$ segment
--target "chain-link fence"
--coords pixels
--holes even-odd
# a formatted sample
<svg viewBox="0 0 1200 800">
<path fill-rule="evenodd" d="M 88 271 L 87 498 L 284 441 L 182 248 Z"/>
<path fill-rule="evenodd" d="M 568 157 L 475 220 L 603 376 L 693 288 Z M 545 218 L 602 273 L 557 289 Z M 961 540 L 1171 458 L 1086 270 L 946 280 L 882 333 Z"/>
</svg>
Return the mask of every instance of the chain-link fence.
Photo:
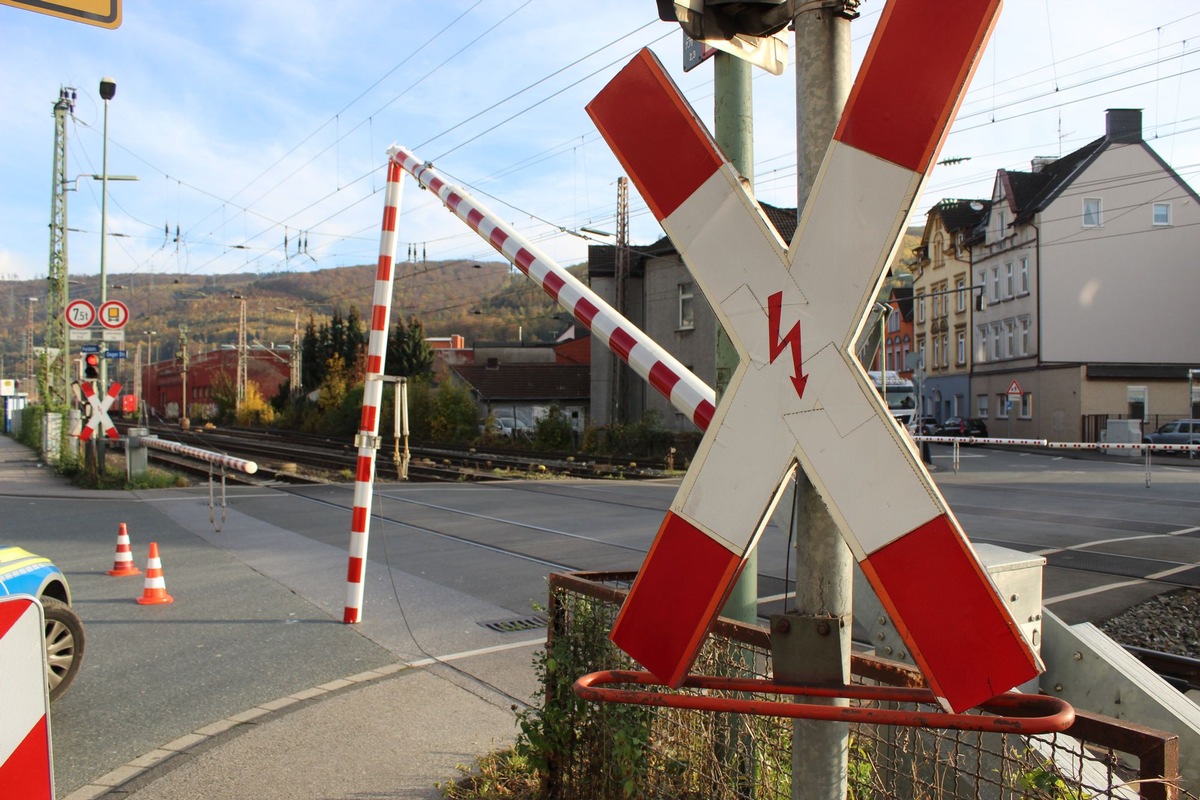
<svg viewBox="0 0 1200 800">
<path fill-rule="evenodd" d="M 606 638 L 634 575 L 627 573 L 553 574 L 550 581 L 550 635 L 544 656 L 545 704 L 522 722 L 526 737 L 544 755 L 545 796 L 565 800 L 626 800 L 631 797 L 720 800 L 786 800 L 792 795 L 792 719 L 744 714 L 718 714 L 682 709 L 585 702 L 574 695 L 571 684 L 581 675 L 602 670 L 635 668 Z M 1172 783 L 1178 774 L 1178 740 L 1172 735 L 1104 717 L 1079 713 L 1075 724 L 1064 733 L 1034 736 L 854 724 L 850 726 L 848 782 L 854 800 L 949 798 L 1045 798 L 1049 800 L 1120 798 L 1174 799 L 1181 795 Z M 769 677 L 772 673 L 770 635 L 766 629 L 720 620 L 692 672 L 714 676 Z M 923 686 L 919 672 L 872 656 L 854 655 L 852 669 L 854 683 L 895 686 Z M 905 706 L 909 710 L 936 711 L 934 707 Z"/>
</svg>

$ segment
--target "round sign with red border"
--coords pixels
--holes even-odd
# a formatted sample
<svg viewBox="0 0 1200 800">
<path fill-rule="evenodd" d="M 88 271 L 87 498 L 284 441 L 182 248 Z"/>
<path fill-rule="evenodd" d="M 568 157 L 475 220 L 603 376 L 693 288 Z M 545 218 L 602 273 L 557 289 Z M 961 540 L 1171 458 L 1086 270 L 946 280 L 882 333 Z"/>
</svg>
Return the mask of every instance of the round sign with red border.
<svg viewBox="0 0 1200 800">
<path fill-rule="evenodd" d="M 73 328 L 82 329 L 92 326 L 96 318 L 96 309 L 89 301 L 78 299 L 69 302 L 65 310 L 65 316 L 69 326 Z"/>
<path fill-rule="evenodd" d="M 128 321 L 129 317 L 129 311 L 126 305 L 120 301 L 115 300 L 111 300 L 102 304 L 98 309 L 99 319 L 102 326 L 111 329 L 119 329 L 124 327 Z"/>
</svg>

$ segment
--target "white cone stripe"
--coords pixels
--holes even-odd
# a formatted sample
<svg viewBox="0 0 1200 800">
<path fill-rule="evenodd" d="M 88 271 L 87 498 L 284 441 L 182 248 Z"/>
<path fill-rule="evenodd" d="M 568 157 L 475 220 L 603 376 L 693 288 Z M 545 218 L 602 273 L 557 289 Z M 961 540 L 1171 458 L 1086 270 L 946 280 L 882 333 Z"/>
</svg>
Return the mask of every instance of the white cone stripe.
<svg viewBox="0 0 1200 800">
<path fill-rule="evenodd" d="M 150 577 L 148 576 L 145 581 L 144 588 L 147 589 L 165 589 L 165 580 L 162 576 L 156 577 Z"/>
<path fill-rule="evenodd" d="M 45 701 L 45 672 L 43 634 L 36 605 L 30 602 L 27 609 L 22 613 L 0 640 L 0 663 L 4 668 L 0 676 L 3 688 L 3 712 L 0 727 L 0 763 L 4 763 L 46 714 Z"/>
</svg>

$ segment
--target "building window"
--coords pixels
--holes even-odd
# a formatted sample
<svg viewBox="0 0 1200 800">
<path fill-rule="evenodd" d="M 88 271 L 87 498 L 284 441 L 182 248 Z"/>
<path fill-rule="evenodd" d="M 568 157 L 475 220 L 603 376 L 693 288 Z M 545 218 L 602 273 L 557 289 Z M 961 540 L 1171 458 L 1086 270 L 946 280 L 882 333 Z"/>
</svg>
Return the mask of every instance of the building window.
<svg viewBox="0 0 1200 800">
<path fill-rule="evenodd" d="M 1006 349 L 1006 356 L 1013 357 L 1018 354 L 1015 342 L 1015 334 L 1016 326 L 1014 320 L 1009 319 L 1005 323 Z"/>
<path fill-rule="evenodd" d="M 678 285 L 679 310 L 678 329 L 690 330 L 694 328 L 694 295 L 695 287 L 693 282 L 682 283 Z"/>
<path fill-rule="evenodd" d="M 991 298 L 993 302 L 999 302 L 1000 298 L 1000 266 L 996 266 L 992 268 L 992 279 Z"/>
<path fill-rule="evenodd" d="M 1171 225 L 1171 204 L 1166 202 L 1157 202 L 1153 204 L 1152 220 L 1154 226 L 1167 226 Z"/>
<path fill-rule="evenodd" d="M 942 362 L 941 355 L 941 337 L 936 335 L 933 339 L 933 361 L 932 366 L 936 369 L 940 367 Z"/>
<path fill-rule="evenodd" d="M 1019 282 L 1020 294 L 1024 295 L 1029 293 L 1030 289 L 1029 280 L 1029 261 L 1028 257 L 1021 257 L 1019 264 Z"/>
<path fill-rule="evenodd" d="M 956 331 L 956 365 L 961 366 L 966 363 L 966 334 L 965 329 L 960 329 Z"/>
<path fill-rule="evenodd" d="M 916 303 L 917 305 L 917 322 L 923 324 L 925 321 L 925 296 L 923 292 L 917 295 Z"/>
<path fill-rule="evenodd" d="M 989 415 L 988 410 L 988 394 L 979 394 L 977 397 L 977 416 L 983 419 L 987 419 Z"/>
<path fill-rule="evenodd" d="M 988 352 L 988 326 L 982 325 L 977 328 L 977 334 L 976 357 L 978 361 L 986 361 Z"/>
<path fill-rule="evenodd" d="M 942 346 L 942 361 L 941 366 L 944 368 L 948 368 L 950 355 L 948 334 L 942 334 L 941 338 Z"/>
<path fill-rule="evenodd" d="M 918 342 L 918 358 L 920 366 L 924 368 L 926 361 L 925 352 L 926 354 L 926 342 L 923 336 Z"/>
<path fill-rule="evenodd" d="M 1000 239 L 1004 238 L 1006 234 L 1007 223 L 1005 211 L 1001 210 L 998 214 L 998 221 L 997 234 Z"/>
<path fill-rule="evenodd" d="M 889 333 L 897 333 L 900 329 L 901 316 L 896 308 L 892 306 L 891 311 L 888 316 L 886 328 Z"/>
<path fill-rule="evenodd" d="M 996 414 L 996 419 L 1007 419 L 1009 416 L 1009 408 L 1010 402 L 1008 396 L 1003 393 L 997 393 Z"/>
<path fill-rule="evenodd" d="M 1031 350 L 1031 320 L 1028 316 L 1020 319 L 1020 355 L 1025 356 L 1030 354 Z"/>
<path fill-rule="evenodd" d="M 944 257 L 945 243 L 943 235 L 939 232 L 935 237 L 934 243 L 933 262 L 933 268 L 938 269 L 944 266 L 945 256 Z"/>
<path fill-rule="evenodd" d="M 1019 416 L 1022 419 L 1032 419 L 1032 393 L 1027 392 L 1022 394 L 1020 403 Z"/>
<path fill-rule="evenodd" d="M 1082 223 L 1083 227 L 1100 227 L 1102 224 L 1102 206 L 1100 198 L 1083 198 L 1083 208 Z"/>
<path fill-rule="evenodd" d="M 992 325 L 992 360 L 998 360 L 1003 357 L 1002 348 L 1003 344 L 1002 337 L 1002 327 L 1000 323 L 996 323 Z"/>
<path fill-rule="evenodd" d="M 1014 296 L 1014 265 L 1011 261 L 1005 264 L 1005 299 L 1010 298 Z"/>
<path fill-rule="evenodd" d="M 967 293 L 965 287 L 965 277 L 960 277 L 956 279 L 955 287 L 956 289 L 957 305 L 956 309 L 959 314 L 965 312 L 967 300 L 966 299 Z"/>
</svg>

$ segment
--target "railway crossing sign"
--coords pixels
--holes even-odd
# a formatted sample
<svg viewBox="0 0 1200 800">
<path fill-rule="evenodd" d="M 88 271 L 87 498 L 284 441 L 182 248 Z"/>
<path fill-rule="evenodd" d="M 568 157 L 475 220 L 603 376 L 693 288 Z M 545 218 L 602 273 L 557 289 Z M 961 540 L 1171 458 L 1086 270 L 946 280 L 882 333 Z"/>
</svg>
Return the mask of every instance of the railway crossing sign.
<svg viewBox="0 0 1200 800">
<path fill-rule="evenodd" d="M 95 390 L 91 383 L 85 381 L 81 386 L 81 390 L 91 411 L 90 417 L 79 433 L 80 441 L 89 441 L 98 430 L 111 439 L 118 439 L 119 435 L 108 413 L 110 408 L 121 389 L 121 384 L 115 382 L 111 384 L 103 400 L 99 400 Z"/>
<path fill-rule="evenodd" d="M 96 308 L 87 300 L 78 299 L 69 302 L 65 310 L 65 315 L 69 326 L 76 329 L 85 329 L 93 325 L 96 319 Z"/>
<path fill-rule="evenodd" d="M 854 354 L 854 344 L 999 9 L 1000 0 L 973 0 L 947 7 L 919 0 L 888 2 L 789 249 L 785 245 L 651 52 L 642 50 L 588 106 L 590 114 L 696 279 L 737 349 L 741 360 L 612 630 L 612 640 L 668 685 L 680 685 L 782 493 L 784 484 L 798 467 L 811 480 L 941 703 L 958 712 L 1037 676 L 1041 666 L 904 432 L 896 424 Z M 933 27 L 940 31 L 939 47 L 913 52 L 911 41 Z"/>
<path fill-rule="evenodd" d="M 30 800 L 54 800 L 43 612 L 39 602 L 28 594 L 0 598 L 0 662 L 3 666 L 4 713 L 0 720 L 0 786 L 4 787 L 6 796 L 26 798 Z"/>
</svg>

